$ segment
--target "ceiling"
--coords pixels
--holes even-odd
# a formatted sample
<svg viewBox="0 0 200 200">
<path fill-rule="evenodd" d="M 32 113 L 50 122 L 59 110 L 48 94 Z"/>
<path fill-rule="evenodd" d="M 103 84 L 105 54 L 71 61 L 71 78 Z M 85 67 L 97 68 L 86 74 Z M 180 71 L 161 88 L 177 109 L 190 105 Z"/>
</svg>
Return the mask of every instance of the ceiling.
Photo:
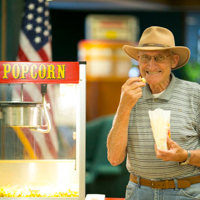
<svg viewBox="0 0 200 200">
<path fill-rule="evenodd" d="M 158 11 L 200 11 L 200 0 L 49 0 L 50 2 L 50 8 L 65 9 L 81 9 L 100 10 L 137 10 Z"/>
</svg>

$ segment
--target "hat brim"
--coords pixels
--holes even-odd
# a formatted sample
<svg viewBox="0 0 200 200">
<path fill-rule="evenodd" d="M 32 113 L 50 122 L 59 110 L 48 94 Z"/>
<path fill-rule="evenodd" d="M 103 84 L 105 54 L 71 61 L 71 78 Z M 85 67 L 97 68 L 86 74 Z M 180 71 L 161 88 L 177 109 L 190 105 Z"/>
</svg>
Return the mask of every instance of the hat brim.
<svg viewBox="0 0 200 200">
<path fill-rule="evenodd" d="M 179 55 L 179 61 L 176 67 L 171 70 L 175 70 L 184 66 L 189 60 L 190 56 L 190 52 L 189 48 L 181 46 L 169 47 L 137 47 L 132 46 L 128 45 L 124 45 L 123 48 L 123 49 L 128 55 L 136 60 L 138 60 L 138 51 L 141 50 L 145 51 L 150 51 L 155 50 L 153 51 L 160 50 L 170 50 L 174 53 L 178 55 Z"/>
</svg>

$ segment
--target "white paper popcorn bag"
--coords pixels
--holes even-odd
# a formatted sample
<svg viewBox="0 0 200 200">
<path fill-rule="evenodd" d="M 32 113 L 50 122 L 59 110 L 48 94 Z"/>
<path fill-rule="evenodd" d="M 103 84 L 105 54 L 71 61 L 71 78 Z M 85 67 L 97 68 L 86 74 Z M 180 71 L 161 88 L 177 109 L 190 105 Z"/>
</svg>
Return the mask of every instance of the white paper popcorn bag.
<svg viewBox="0 0 200 200">
<path fill-rule="evenodd" d="M 154 139 L 156 143 L 158 149 L 167 150 L 167 134 L 170 138 L 170 111 L 168 110 L 164 110 L 159 108 L 152 111 L 148 111 L 150 119 L 150 121 L 153 133 Z"/>
</svg>

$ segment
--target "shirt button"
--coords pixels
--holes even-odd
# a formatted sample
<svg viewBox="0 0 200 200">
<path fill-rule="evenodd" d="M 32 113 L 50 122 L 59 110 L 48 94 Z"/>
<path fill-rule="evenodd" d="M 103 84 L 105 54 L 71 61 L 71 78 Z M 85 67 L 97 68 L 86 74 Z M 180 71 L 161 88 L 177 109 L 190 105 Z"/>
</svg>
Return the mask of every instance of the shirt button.
<svg viewBox="0 0 200 200">
<path fill-rule="evenodd" d="M 155 97 L 154 101 L 156 102 L 157 100 Z"/>
</svg>

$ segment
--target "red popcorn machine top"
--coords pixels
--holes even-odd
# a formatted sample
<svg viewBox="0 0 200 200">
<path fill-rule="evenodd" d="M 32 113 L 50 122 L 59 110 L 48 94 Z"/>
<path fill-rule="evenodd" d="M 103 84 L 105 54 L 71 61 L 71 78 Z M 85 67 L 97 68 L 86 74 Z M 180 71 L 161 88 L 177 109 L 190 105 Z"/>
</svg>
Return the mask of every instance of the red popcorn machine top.
<svg viewBox="0 0 200 200">
<path fill-rule="evenodd" d="M 0 197 L 10 197 L 12 199 L 19 197 L 26 199 L 31 197 L 35 197 L 45 199 L 53 198 L 78 199 L 82 200 L 85 199 L 85 97 L 86 83 L 85 72 L 86 62 L 12 62 L 2 61 L 0 64 L 0 117 L 1 121 L 0 154 L 0 173 L 1 177 L 0 182 Z"/>
</svg>

